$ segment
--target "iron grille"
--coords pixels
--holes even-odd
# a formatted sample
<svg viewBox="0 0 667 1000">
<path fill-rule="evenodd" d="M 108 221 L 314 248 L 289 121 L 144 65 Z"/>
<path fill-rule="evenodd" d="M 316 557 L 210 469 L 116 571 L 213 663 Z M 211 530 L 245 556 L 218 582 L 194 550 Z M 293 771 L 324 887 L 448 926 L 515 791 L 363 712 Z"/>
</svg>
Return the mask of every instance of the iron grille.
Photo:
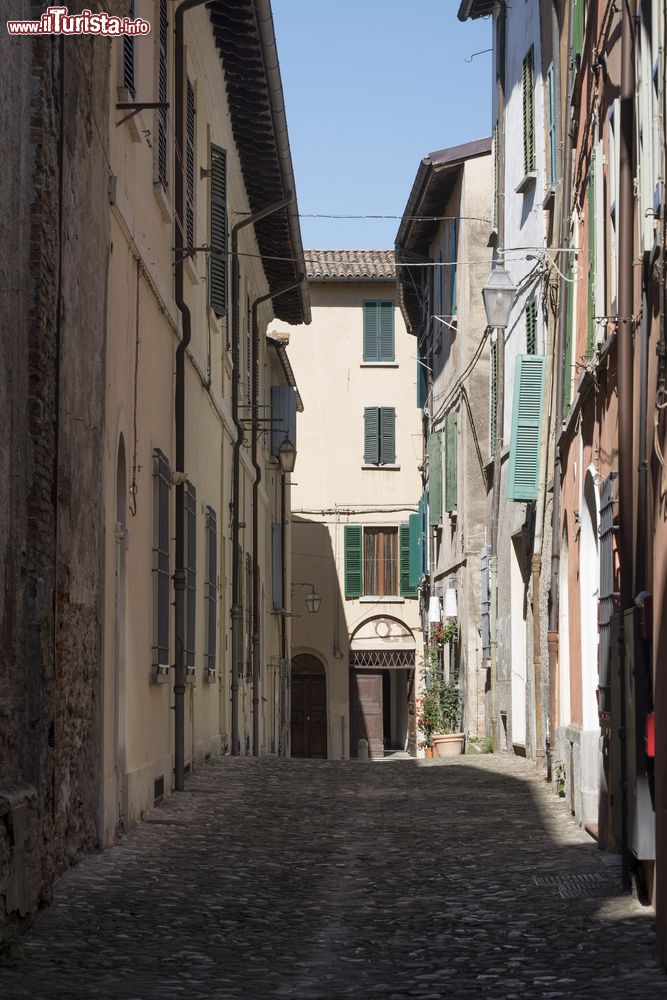
<svg viewBox="0 0 667 1000">
<path fill-rule="evenodd" d="M 415 668 L 415 650 L 399 650 L 380 650 L 350 651 L 350 666 L 354 668 Z"/>
<path fill-rule="evenodd" d="M 599 689 L 599 714 L 601 722 L 609 722 L 611 714 L 611 621 L 616 609 L 616 601 L 619 595 L 614 589 L 614 554 L 613 537 L 615 529 L 614 522 L 614 506 L 618 501 L 612 495 L 614 482 L 618 473 L 612 473 L 602 482 L 599 536 L 600 540 L 600 580 L 598 613 L 599 639 L 598 685 Z"/>
</svg>

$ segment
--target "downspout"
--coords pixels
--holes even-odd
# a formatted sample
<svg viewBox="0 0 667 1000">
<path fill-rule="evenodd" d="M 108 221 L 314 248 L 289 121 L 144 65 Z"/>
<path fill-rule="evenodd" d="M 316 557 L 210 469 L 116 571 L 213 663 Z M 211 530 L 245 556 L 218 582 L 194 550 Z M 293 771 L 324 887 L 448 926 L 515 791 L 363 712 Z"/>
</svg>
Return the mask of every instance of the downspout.
<svg viewBox="0 0 667 1000">
<path fill-rule="evenodd" d="M 491 550 L 489 562 L 490 624 L 490 676 L 491 732 L 493 751 L 497 753 L 500 749 L 499 737 L 497 681 L 498 659 L 497 616 L 498 602 L 497 593 L 499 524 L 501 476 L 501 456 L 504 438 L 504 383 L 505 379 L 504 350 L 504 328 L 496 331 L 496 408 L 491 523 Z M 498 240 L 500 248 L 504 246 L 505 223 L 505 72 L 507 17 L 505 4 L 499 10 L 498 57 L 502 52 L 502 64 L 497 66 L 498 92 L 499 190 L 498 195 Z"/>
<path fill-rule="evenodd" d="M 231 744 L 232 755 L 240 756 L 239 721 L 239 692 L 241 668 L 240 656 L 241 648 L 241 563 L 239 551 L 240 521 L 240 452 L 244 436 L 244 429 L 239 414 L 240 344 L 240 271 L 238 248 L 239 231 L 288 206 L 295 196 L 291 193 L 274 204 L 237 222 L 231 229 L 232 299 L 232 363 L 233 367 L 232 390 L 232 416 L 236 432 L 233 453 L 232 484 L 232 595 L 231 618 L 232 646 L 232 668 L 231 691 L 232 695 Z"/>
<path fill-rule="evenodd" d="M 184 116 L 184 15 L 190 10 L 204 4 L 207 0 L 184 0 L 177 8 L 175 16 L 175 219 L 176 226 L 175 289 L 176 304 L 181 314 L 182 336 L 176 351 L 175 406 L 176 472 L 185 472 L 185 364 L 186 354 L 191 338 L 191 314 L 184 300 L 183 285 L 184 259 L 185 254 L 183 222 L 184 208 L 184 167 L 179 168 L 185 161 L 183 150 Z M 176 488 L 175 559 L 174 583 L 175 599 L 175 675 L 174 690 L 175 736 L 174 745 L 175 791 L 183 791 L 185 775 L 185 700 L 186 680 L 185 657 L 185 508 L 184 483 L 179 482 Z"/>
<path fill-rule="evenodd" d="M 633 153 L 635 119 L 635 42 L 634 37 L 636 0 L 624 0 L 622 5 L 621 50 L 619 198 L 618 308 L 617 327 L 618 443 L 619 485 L 619 548 L 621 575 L 621 624 L 619 642 L 621 659 L 620 682 L 621 715 L 619 737 L 621 745 L 621 811 L 623 883 L 626 888 L 630 886 L 630 863 L 628 837 L 628 774 L 626 724 L 628 692 L 627 688 L 625 642 L 625 616 L 633 607 L 633 554 L 634 522 L 633 469 L 633 340 L 634 330 L 633 307 L 633 244 L 634 222 Z"/>
<path fill-rule="evenodd" d="M 301 285 L 305 279 L 299 281 L 293 282 L 274 293 L 270 292 L 255 299 L 252 305 L 252 393 L 251 456 L 255 474 L 252 495 L 253 594 L 252 655 L 253 756 L 259 756 L 259 718 L 261 659 L 261 611 L 260 607 L 259 558 L 258 493 L 263 471 L 257 459 L 259 429 L 259 391 L 260 387 L 259 368 L 259 339 L 258 308 L 266 301 L 277 297 Z"/>
<path fill-rule="evenodd" d="M 559 658 L 559 584 L 561 537 L 560 527 L 561 509 L 562 469 L 559 442 L 559 433 L 562 428 L 562 417 L 564 393 L 564 369 L 567 335 L 567 301 L 570 291 L 567 279 L 567 266 L 561 265 L 558 300 L 558 317 L 555 348 L 556 376 L 555 408 L 553 413 L 554 447 L 553 503 L 552 510 L 552 541 L 548 638 L 549 660 L 549 694 L 548 739 L 550 745 L 554 735 L 552 729 L 558 717 L 556 692 Z M 562 195 L 559 246 L 570 247 L 570 220 L 572 177 L 572 127 L 571 122 L 565 130 L 562 177 Z M 564 121 L 570 114 L 572 76 L 568 71 L 567 80 Z M 569 18 L 567 60 L 571 49 L 572 29 L 572 17 Z"/>
</svg>

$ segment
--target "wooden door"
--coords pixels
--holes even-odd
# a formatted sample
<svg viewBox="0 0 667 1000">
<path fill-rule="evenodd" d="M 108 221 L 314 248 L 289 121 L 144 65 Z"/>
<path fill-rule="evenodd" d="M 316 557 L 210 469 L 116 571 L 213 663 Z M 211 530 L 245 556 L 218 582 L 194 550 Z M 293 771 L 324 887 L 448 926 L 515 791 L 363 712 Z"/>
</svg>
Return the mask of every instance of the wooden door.
<svg viewBox="0 0 667 1000">
<path fill-rule="evenodd" d="M 292 677 L 291 692 L 291 757 L 327 758 L 327 726 L 326 681 L 325 675 L 312 675 L 295 673 Z"/>
<path fill-rule="evenodd" d="M 382 672 L 350 669 L 350 755 L 356 758 L 358 742 L 361 738 L 368 740 L 370 756 L 381 757 L 384 751 L 383 716 L 383 691 Z"/>
</svg>

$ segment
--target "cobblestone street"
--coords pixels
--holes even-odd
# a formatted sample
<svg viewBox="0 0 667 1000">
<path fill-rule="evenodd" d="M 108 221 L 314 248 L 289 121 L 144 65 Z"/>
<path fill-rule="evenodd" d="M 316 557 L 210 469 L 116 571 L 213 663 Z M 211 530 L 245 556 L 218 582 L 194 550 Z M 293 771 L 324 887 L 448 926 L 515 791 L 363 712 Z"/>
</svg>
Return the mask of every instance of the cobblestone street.
<svg viewBox="0 0 667 1000">
<path fill-rule="evenodd" d="M 381 998 L 387 1000 L 454 998 L 618 998 L 667 997 L 667 978 L 653 957 L 653 915 L 630 896 L 618 894 L 619 870 L 613 858 L 604 858 L 525 761 L 490 756 L 446 762 L 386 761 L 372 764 L 219 758 L 188 780 L 187 791 L 158 808 L 116 848 L 88 858 L 58 883 L 55 903 L 11 952 L 12 968 L 0 968 L 0 997 L 10 1000 L 197 998 Z M 587 872 L 589 879 L 565 878 Z"/>
</svg>

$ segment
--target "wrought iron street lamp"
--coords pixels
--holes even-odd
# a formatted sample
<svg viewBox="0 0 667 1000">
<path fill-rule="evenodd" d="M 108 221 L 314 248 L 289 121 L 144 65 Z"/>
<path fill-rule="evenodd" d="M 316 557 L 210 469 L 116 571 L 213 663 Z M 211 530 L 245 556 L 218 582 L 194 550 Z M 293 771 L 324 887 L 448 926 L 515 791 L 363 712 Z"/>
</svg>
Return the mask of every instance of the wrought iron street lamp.
<svg viewBox="0 0 667 1000">
<path fill-rule="evenodd" d="M 321 599 L 319 594 L 318 594 L 313 587 L 306 598 L 306 608 L 309 613 L 318 613 L 321 605 Z"/>
<path fill-rule="evenodd" d="M 486 314 L 488 326 L 497 329 L 505 329 L 508 324 L 516 290 L 509 274 L 501 264 L 491 270 L 490 274 L 482 289 L 482 293 Z"/>
<path fill-rule="evenodd" d="M 286 474 L 293 472 L 295 466 L 296 456 L 296 450 L 293 442 L 286 437 L 280 445 L 278 455 L 279 460 L 282 472 Z"/>
</svg>

